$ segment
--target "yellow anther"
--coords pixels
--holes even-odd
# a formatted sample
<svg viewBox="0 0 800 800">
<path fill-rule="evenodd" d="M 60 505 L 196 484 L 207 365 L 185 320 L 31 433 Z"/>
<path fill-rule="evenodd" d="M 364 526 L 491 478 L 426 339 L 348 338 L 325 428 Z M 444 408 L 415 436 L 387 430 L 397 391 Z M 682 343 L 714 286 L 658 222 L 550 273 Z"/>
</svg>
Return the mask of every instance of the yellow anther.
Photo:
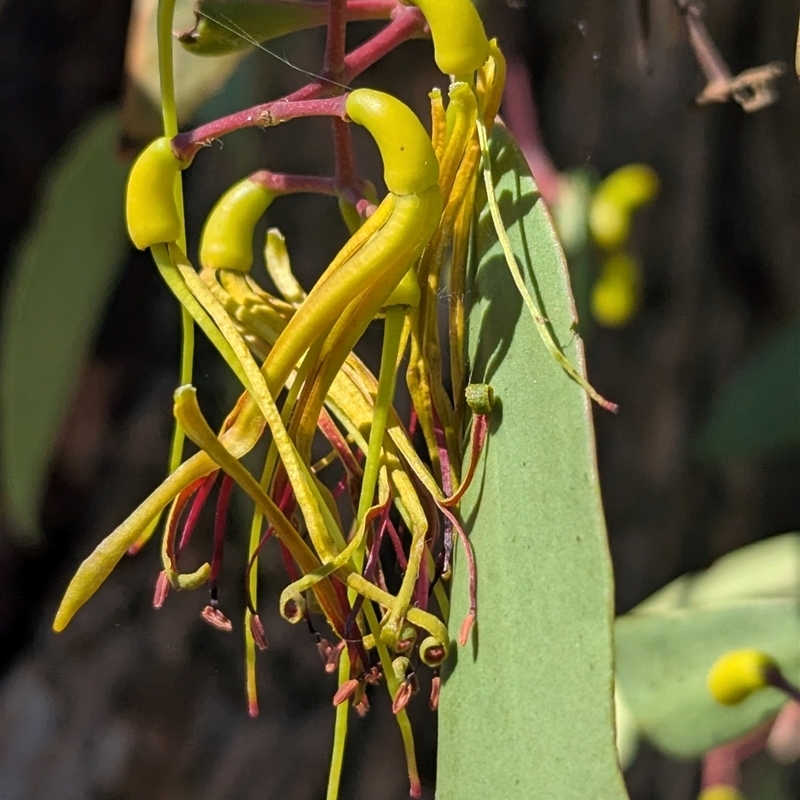
<svg viewBox="0 0 800 800">
<path fill-rule="evenodd" d="M 126 218 L 129 235 L 134 245 L 142 250 L 155 244 L 175 242 L 181 237 L 182 223 L 175 195 L 179 172 L 188 165 L 177 158 L 172 150 L 169 137 L 162 137 L 150 143 L 138 157 L 131 168 L 126 191 Z"/>
<path fill-rule="evenodd" d="M 439 171 L 437 159 L 430 139 L 421 122 L 405 104 L 388 94 L 370 89 L 357 89 L 348 96 L 346 103 L 346 111 L 351 120 L 366 128 L 375 140 L 380 151 L 384 167 L 384 179 L 389 191 L 397 195 L 418 195 L 437 184 Z"/>
<path fill-rule="evenodd" d="M 716 701 L 725 705 L 735 705 L 741 702 L 754 692 L 769 685 L 769 673 L 778 669 L 775 661 L 769 656 L 752 648 L 727 652 L 717 660 L 708 673 L 707 682 L 709 690 Z"/>
<path fill-rule="evenodd" d="M 230 269 L 248 272 L 253 265 L 253 238 L 255 226 L 275 197 L 275 193 L 249 179 L 245 179 L 236 184 L 221 197 L 209 215 L 202 233 L 200 248 L 200 262 L 204 269 Z"/>
</svg>

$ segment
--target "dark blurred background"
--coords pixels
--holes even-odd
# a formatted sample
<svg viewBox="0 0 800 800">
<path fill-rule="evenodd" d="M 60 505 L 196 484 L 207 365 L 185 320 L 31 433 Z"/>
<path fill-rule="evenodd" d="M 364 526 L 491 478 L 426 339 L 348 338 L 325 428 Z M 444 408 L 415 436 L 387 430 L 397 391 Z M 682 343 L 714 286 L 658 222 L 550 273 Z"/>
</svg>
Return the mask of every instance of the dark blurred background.
<svg viewBox="0 0 800 800">
<path fill-rule="evenodd" d="M 800 308 L 800 92 L 792 70 L 779 81 L 780 101 L 750 116 L 732 103 L 697 109 L 690 103 L 704 83 L 672 0 L 650 2 L 649 73 L 640 64 L 639 3 L 603 0 L 494 0 L 481 3 L 489 30 L 530 69 L 545 144 L 559 170 L 588 165 L 602 175 L 635 160 L 654 166 L 662 182 L 659 198 L 636 219 L 633 246 L 643 268 L 644 298 L 640 312 L 620 330 L 593 328 L 587 338 L 589 374 L 600 391 L 620 404 L 619 416 L 596 415 L 599 460 L 620 614 L 683 572 L 704 568 L 722 554 L 758 539 L 800 527 L 800 459 L 796 448 L 701 458 L 697 443 L 719 391 L 763 345 L 797 319 Z M 243 657 L 239 636 L 218 634 L 199 621 L 195 595 L 173 596 L 159 614 L 149 607 L 158 560 L 156 545 L 122 564 L 66 632 L 56 638 L 49 628 L 57 602 L 77 564 L 164 475 L 170 427 L 170 403 L 178 359 L 178 313 L 147 257 L 130 249 L 113 282 L 90 353 L 68 404 L 47 482 L 37 544 L 15 537 L 6 514 L 0 550 L 0 711 L 3 800 L 172 798 L 309 798 L 323 795 L 333 717 L 329 703 L 333 680 L 323 674 L 308 634 L 266 615 L 270 649 L 259 658 L 261 717 L 248 720 L 243 695 Z M 99 109 L 121 102 L 130 3 L 125 0 L 5 0 L 0 7 L 0 259 L 6 288 L 16 245 L 37 212 L 38 195 L 66 140 Z M 190 238 L 221 191 L 254 168 L 325 172 L 332 164 L 328 131 L 322 124 L 239 133 L 197 160 L 186 181 Z M 798 7 L 787 0 L 707 0 L 707 26 L 734 73 L 773 60 L 793 64 Z M 407 791 L 401 751 L 388 707 L 380 698 L 368 718 L 352 725 L 342 798 L 402 798 Z M 269 212 L 269 224 L 282 228 L 301 279 L 315 275 L 346 237 L 334 203 L 309 198 L 285 200 Z M 244 61 L 228 88 L 200 111 L 205 118 L 290 91 L 306 80 L 261 51 Z M 645 745 L 627 774 L 632 800 L 688 800 L 697 793 L 699 764 L 673 761 Z M 427 42 L 411 42 L 365 76 L 372 85 L 395 89 L 424 115 L 427 89 L 444 83 L 433 67 Z M 236 392 L 206 344 L 198 342 L 197 381 L 219 415 Z M 427 798 L 435 777 L 435 719 L 418 703 L 412 705 Z M 307 69 L 321 64 L 321 31 L 286 37 L 276 49 Z M 241 549 L 225 556 L 230 607 L 239 607 Z M 354 44 L 373 30 L 367 25 L 353 29 Z M 262 607 L 276 609 L 274 589 Z"/>
</svg>

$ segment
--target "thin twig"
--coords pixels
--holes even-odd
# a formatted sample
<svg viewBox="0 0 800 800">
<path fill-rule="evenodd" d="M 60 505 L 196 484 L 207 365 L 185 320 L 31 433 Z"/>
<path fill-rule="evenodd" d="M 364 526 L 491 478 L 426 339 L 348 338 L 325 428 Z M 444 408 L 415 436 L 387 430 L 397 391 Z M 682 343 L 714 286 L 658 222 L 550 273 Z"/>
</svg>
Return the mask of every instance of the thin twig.
<svg viewBox="0 0 800 800">
<path fill-rule="evenodd" d="M 707 82 L 703 90 L 694 100 L 698 106 L 726 102 L 731 99 L 738 103 L 745 112 L 752 113 L 775 103 L 779 96 L 775 82 L 788 68 L 781 62 L 773 62 L 746 70 L 735 77 L 706 27 L 702 4 L 696 0 L 675 0 L 676 5 L 686 24 L 690 44 L 698 64 L 703 72 Z"/>
</svg>

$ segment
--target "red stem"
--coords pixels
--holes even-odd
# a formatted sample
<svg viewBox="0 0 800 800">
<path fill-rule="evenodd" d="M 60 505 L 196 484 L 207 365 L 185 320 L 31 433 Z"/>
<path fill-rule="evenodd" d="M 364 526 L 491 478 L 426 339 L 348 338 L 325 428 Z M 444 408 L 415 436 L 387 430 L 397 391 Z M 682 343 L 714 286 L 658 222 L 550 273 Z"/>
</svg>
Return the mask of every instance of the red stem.
<svg viewBox="0 0 800 800">
<path fill-rule="evenodd" d="M 227 524 L 227 516 L 231 493 L 235 482 L 229 475 L 225 474 L 220 485 L 214 524 L 214 544 L 209 583 L 212 594 L 212 601 L 216 600 L 217 581 L 221 569 L 224 550 L 225 535 Z"/>
<path fill-rule="evenodd" d="M 770 721 L 739 738 L 715 748 L 705 755 L 703 760 L 702 777 L 702 788 L 708 788 L 719 785 L 738 787 L 740 782 L 740 765 L 746 759 L 763 749 L 769 734 L 773 720 Z"/>
<path fill-rule="evenodd" d="M 326 102 L 341 103 L 337 112 L 317 110 L 313 113 L 293 113 L 293 104 L 315 99 L 338 88 L 322 79 L 307 85 L 285 97 L 238 112 L 177 135 L 171 142 L 176 156 L 185 161 L 190 160 L 200 148 L 233 131 L 249 127 L 266 127 L 300 116 L 334 115 L 344 118 L 343 102 L 340 97 Z M 345 85 L 406 40 L 423 31 L 425 24 L 424 18 L 417 8 L 399 6 L 392 21 L 377 34 L 345 57 L 341 83 Z"/>
<path fill-rule="evenodd" d="M 334 196 L 338 193 L 334 179 L 327 177 L 285 174 L 272 172 L 268 170 L 261 170 L 250 175 L 249 180 L 267 189 L 280 194 L 311 193 Z"/>
<path fill-rule="evenodd" d="M 325 76 L 337 82 L 344 68 L 346 21 L 346 0 L 328 0 L 328 21 L 325 56 Z"/>
<path fill-rule="evenodd" d="M 190 511 L 185 523 L 178 546 L 177 552 L 180 553 L 188 544 L 206 501 L 216 481 L 217 475 L 216 471 L 205 478 L 194 498 Z"/>
</svg>

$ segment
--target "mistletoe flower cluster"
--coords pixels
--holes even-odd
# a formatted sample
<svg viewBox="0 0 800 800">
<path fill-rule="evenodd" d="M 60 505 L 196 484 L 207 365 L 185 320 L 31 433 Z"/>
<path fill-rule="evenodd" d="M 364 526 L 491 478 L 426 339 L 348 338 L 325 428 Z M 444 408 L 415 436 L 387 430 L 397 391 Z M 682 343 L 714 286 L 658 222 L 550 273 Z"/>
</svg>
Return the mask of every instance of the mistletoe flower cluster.
<svg viewBox="0 0 800 800">
<path fill-rule="evenodd" d="M 53 626 L 61 632 L 127 552 L 138 553 L 162 523 L 162 570 L 156 581 L 154 605 L 163 606 L 170 591 L 208 588 L 201 617 L 221 631 L 235 626 L 222 605 L 218 581 L 228 529 L 226 511 L 236 485 L 253 501 L 244 615 L 249 710 L 258 714 L 254 657 L 268 642 L 258 608 L 257 563 L 263 546 L 272 539 L 284 558 L 287 580 L 280 597 L 280 614 L 291 623 L 307 623 L 327 671 L 338 673 L 336 731 L 328 797 L 337 796 L 350 705 L 363 715 L 368 709 L 367 686 L 385 684 L 404 742 L 412 796 L 420 793 L 411 729 L 404 709 L 416 689 L 415 673 L 424 666 L 434 671 L 431 707 L 438 705 L 438 669 L 449 653 L 447 584 L 455 538 L 461 541 L 470 575 L 471 607 L 458 636 L 463 646 L 477 613 L 475 567 L 469 542 L 457 518 L 457 506 L 472 477 L 486 434 L 492 392 L 487 387 L 465 387 L 463 290 L 475 193 L 486 136 L 500 107 L 506 63 L 469 0 L 417 0 L 413 6 L 389 0 L 331 0 L 327 5 L 298 3 L 230 4 L 199 3 L 197 28 L 181 40 L 197 53 L 218 54 L 243 46 L 242 30 L 253 44 L 292 30 L 328 24 L 325 76 L 291 95 L 178 134 L 174 102 L 171 29 L 174 0 L 160 1 L 159 44 L 165 133 L 143 151 L 131 169 L 127 192 L 127 227 L 135 247 L 149 250 L 162 277 L 181 305 L 184 323 L 184 353 L 180 385 L 173 400 L 176 425 L 170 475 L 85 560 L 67 588 Z M 199 244 L 200 266 L 187 259 L 180 176 L 210 141 L 246 126 L 268 127 L 311 115 L 330 117 L 337 162 L 334 176 L 286 175 L 263 169 L 240 180 L 221 197 L 209 215 Z M 254 228 L 274 200 L 299 191 L 336 197 L 352 235 L 306 294 L 294 277 L 285 243 L 277 230 L 267 233 L 266 266 L 280 297 L 267 292 L 252 276 Z M 343 90 L 350 80 L 404 40 L 425 33 L 432 37 L 437 66 L 453 78 L 446 101 L 439 90 L 431 92 L 431 134 L 409 108 L 390 95 L 370 89 Z M 216 432 L 206 420 L 191 380 L 193 326 L 207 335 L 241 384 L 244 392 Z M 349 124 L 364 126 L 380 148 L 388 194 L 380 201 L 355 170 Z M 184 571 L 181 557 L 216 486 L 216 514 L 210 556 L 197 570 Z M 354 354 L 355 345 L 376 316 L 385 319 L 382 361 L 376 378 Z M 388 20 L 384 29 L 351 53 L 344 53 L 345 24 L 365 18 Z M 406 380 L 414 408 L 409 421 L 402 420 L 393 407 L 397 370 L 407 358 Z M 379 553 L 388 537 L 403 577 L 395 594 L 389 591 Z M 240 460 L 262 440 L 269 444 L 260 476 L 253 475 Z M 334 492 L 322 482 L 319 472 L 337 462 L 343 476 Z M 445 280 L 451 300 L 443 326 L 437 297 Z M 311 445 L 322 440 L 328 443 L 330 456 L 314 463 Z M 344 493 L 352 502 L 351 520 L 340 515 L 336 497 Z M 463 429 L 472 420 L 470 456 L 464 465 Z M 447 330 L 450 364 L 443 362 L 441 331 Z M 418 429 L 427 451 L 420 456 L 411 440 Z M 200 449 L 184 459 L 184 436 Z"/>
</svg>

